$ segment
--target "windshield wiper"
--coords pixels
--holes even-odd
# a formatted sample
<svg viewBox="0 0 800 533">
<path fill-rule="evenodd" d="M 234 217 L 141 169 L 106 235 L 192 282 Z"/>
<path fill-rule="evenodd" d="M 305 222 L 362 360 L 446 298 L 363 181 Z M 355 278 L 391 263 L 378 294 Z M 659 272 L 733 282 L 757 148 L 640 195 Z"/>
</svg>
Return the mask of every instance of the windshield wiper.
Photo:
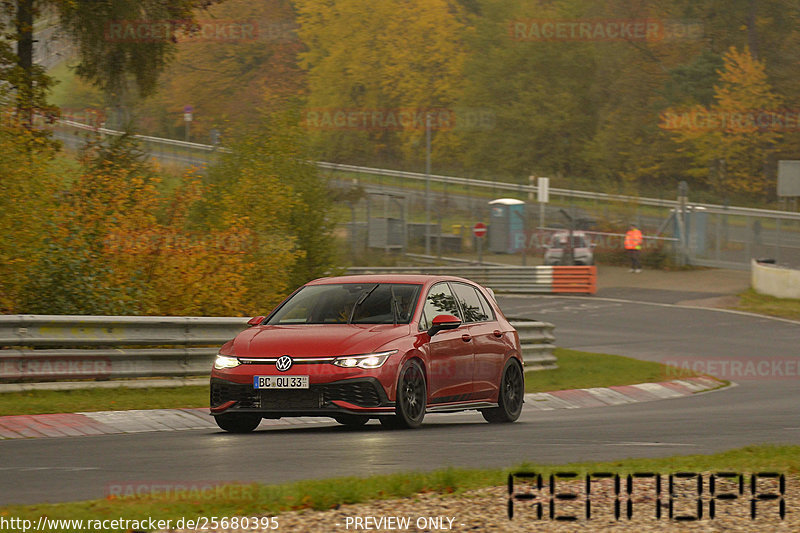
<svg viewBox="0 0 800 533">
<path fill-rule="evenodd" d="M 366 299 L 380 284 L 375 284 L 374 286 L 362 294 L 359 298 L 354 305 L 349 317 L 347 324 L 351 324 L 356 310 Z"/>
</svg>

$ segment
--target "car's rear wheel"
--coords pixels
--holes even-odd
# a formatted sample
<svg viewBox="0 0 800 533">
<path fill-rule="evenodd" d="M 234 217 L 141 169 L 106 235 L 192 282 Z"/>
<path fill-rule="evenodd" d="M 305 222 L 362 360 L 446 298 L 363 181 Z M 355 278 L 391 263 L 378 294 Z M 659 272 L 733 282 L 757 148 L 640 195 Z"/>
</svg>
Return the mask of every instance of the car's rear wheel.
<svg viewBox="0 0 800 533">
<path fill-rule="evenodd" d="M 246 433 L 251 432 L 257 428 L 260 423 L 262 418 L 260 415 L 252 413 L 225 413 L 227 414 L 216 415 L 215 420 L 218 426 L 225 431 L 233 433 Z"/>
<path fill-rule="evenodd" d="M 493 423 L 507 423 L 516 421 L 519 417 L 522 409 L 524 394 L 524 378 L 520 364 L 513 358 L 506 363 L 501 379 L 498 402 L 499 406 L 495 408 L 482 410 L 482 414 L 486 421 Z"/>
<path fill-rule="evenodd" d="M 383 425 L 394 428 L 418 428 L 422 423 L 425 413 L 427 398 L 427 390 L 425 376 L 421 366 L 417 361 L 412 359 L 406 362 L 401 370 L 398 382 L 396 399 L 395 416 L 391 417 L 381 417 L 380 420 Z"/>
<path fill-rule="evenodd" d="M 339 424 L 350 427 L 359 427 L 365 425 L 369 421 L 369 417 L 357 415 L 344 414 L 333 417 Z"/>
</svg>

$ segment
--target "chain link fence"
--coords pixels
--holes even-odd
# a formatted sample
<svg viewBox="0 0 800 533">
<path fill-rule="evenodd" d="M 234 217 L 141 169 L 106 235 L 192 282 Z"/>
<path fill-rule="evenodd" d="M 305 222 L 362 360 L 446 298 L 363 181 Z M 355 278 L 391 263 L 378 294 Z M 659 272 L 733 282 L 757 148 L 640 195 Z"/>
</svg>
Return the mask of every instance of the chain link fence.
<svg viewBox="0 0 800 533">
<path fill-rule="evenodd" d="M 800 268 L 800 213 L 793 212 L 696 203 L 667 190 L 663 199 L 555 188 L 550 188 L 548 204 L 537 203 L 537 186 L 530 185 L 319 162 L 319 167 L 344 200 L 340 202 L 346 222 L 343 229 L 354 255 L 360 250 L 415 251 L 426 244 L 426 252 L 439 256 L 461 252 L 474 252 L 479 244 L 470 231 L 475 222 L 492 222 L 490 201 L 502 198 L 520 200 L 526 203 L 517 215 L 520 219 L 509 233 L 510 251 L 526 257 L 541 256 L 548 238 L 555 231 L 569 229 L 586 231 L 599 253 L 613 254 L 622 251 L 623 236 L 628 224 L 635 221 L 645 235 L 645 253 L 656 251 L 682 264 L 749 270 L 751 259 L 765 260 L 789 267 Z M 163 164 L 203 169 L 227 149 L 217 146 L 137 135 L 144 151 Z M 89 139 L 123 134 L 118 132 L 62 119 L 55 126 L 55 136 L 69 149 L 76 150 Z"/>
</svg>

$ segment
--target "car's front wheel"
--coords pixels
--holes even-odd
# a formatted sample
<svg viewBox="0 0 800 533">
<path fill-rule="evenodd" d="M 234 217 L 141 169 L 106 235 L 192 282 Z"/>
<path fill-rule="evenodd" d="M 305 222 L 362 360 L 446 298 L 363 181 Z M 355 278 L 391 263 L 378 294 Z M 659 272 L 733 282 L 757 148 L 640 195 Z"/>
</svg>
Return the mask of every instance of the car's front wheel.
<svg viewBox="0 0 800 533">
<path fill-rule="evenodd" d="M 425 414 L 427 398 L 427 390 L 425 376 L 421 366 L 417 360 L 408 360 L 403 366 L 398 381 L 396 399 L 396 415 L 392 417 L 381 417 L 380 421 L 385 426 L 401 428 L 416 428 L 421 425 Z"/>
<path fill-rule="evenodd" d="M 251 432 L 257 428 L 260 423 L 262 418 L 260 415 L 252 413 L 226 413 L 214 417 L 217 424 L 220 428 L 228 432 L 235 433 L 246 433 Z"/>
<path fill-rule="evenodd" d="M 524 394 L 524 379 L 521 367 L 517 360 L 512 358 L 506 364 L 501 378 L 498 402 L 499 406 L 495 408 L 482 410 L 482 414 L 486 421 L 493 423 L 507 423 L 516 421 L 519 417 L 522 409 Z"/>
</svg>

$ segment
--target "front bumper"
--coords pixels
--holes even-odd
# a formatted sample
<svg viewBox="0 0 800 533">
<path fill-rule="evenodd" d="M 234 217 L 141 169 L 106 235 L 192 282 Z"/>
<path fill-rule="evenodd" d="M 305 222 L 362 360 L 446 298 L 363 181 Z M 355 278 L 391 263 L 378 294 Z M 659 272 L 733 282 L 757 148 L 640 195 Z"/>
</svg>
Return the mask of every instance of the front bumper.
<svg viewBox="0 0 800 533">
<path fill-rule="evenodd" d="M 210 389 L 211 415 L 233 412 L 259 413 L 266 418 L 277 418 L 283 416 L 334 416 L 338 414 L 352 414 L 380 416 L 394 414 L 395 403 L 389 401 L 385 392 L 377 378 L 362 378 L 348 379 L 320 384 L 311 384 L 308 389 L 281 389 L 271 390 L 255 389 L 252 384 L 242 384 L 217 378 L 211 378 Z"/>
</svg>

